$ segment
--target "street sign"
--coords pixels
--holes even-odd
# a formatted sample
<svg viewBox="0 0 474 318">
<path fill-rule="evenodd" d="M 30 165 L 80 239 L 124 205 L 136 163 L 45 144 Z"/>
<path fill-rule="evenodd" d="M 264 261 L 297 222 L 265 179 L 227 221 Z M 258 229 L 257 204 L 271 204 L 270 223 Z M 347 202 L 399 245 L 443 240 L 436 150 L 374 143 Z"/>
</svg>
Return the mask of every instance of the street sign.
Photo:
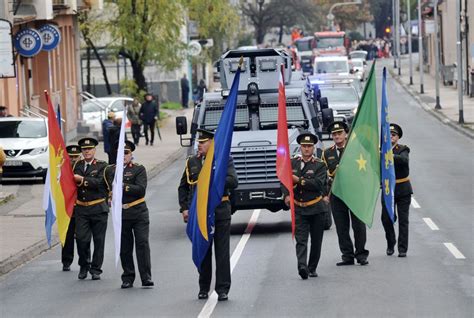
<svg viewBox="0 0 474 318">
<path fill-rule="evenodd" d="M 61 40 L 61 34 L 59 28 L 55 25 L 51 24 L 48 24 L 41 26 L 38 31 L 41 33 L 43 43 L 42 50 L 49 51 L 53 50 L 54 49 L 58 46 Z"/>
<path fill-rule="evenodd" d="M 197 41 L 191 41 L 188 45 L 188 54 L 191 56 L 196 56 L 200 54 L 202 50 L 202 48 L 201 44 Z"/>
<path fill-rule="evenodd" d="M 26 28 L 28 29 L 23 29 L 16 33 L 14 39 L 15 46 L 19 54 L 25 57 L 32 57 L 40 52 L 43 44 L 41 34 L 37 30 L 30 28 Z"/>
<path fill-rule="evenodd" d="M 14 59 L 12 39 L 12 26 L 10 22 L 4 19 L 0 19 L 0 78 L 5 78 L 16 77 Z"/>
</svg>

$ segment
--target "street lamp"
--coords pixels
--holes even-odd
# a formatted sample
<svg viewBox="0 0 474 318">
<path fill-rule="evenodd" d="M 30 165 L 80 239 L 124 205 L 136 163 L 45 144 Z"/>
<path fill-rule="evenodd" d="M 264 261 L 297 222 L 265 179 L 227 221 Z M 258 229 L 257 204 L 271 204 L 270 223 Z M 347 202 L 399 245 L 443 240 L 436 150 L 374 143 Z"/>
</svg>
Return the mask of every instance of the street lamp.
<svg viewBox="0 0 474 318">
<path fill-rule="evenodd" d="M 438 31 L 438 0 L 434 0 L 433 2 L 434 8 L 434 15 L 435 37 L 435 70 L 435 78 L 436 98 L 435 109 L 439 110 L 440 108 L 441 110 L 440 99 L 439 77 L 439 63 L 440 65 L 439 56 Z"/>
<path fill-rule="evenodd" d="M 410 85 L 413 85 L 413 77 L 412 48 L 412 34 L 411 15 L 411 5 L 410 0 L 407 0 L 407 4 L 408 24 L 408 42 L 409 62 L 409 69 L 410 81 Z"/>
<path fill-rule="evenodd" d="M 331 27 L 331 31 L 335 31 L 334 20 L 335 17 L 332 12 L 334 8 L 341 6 L 348 5 L 355 5 L 362 4 L 362 0 L 355 0 L 352 2 L 344 2 L 336 3 L 333 5 L 331 7 L 327 16 L 326 16 L 328 20 L 328 25 L 330 29 Z"/>
<path fill-rule="evenodd" d="M 419 50 L 418 48 L 419 60 L 419 64 L 420 84 L 420 94 L 424 94 L 424 90 L 423 73 L 424 73 L 423 66 L 423 52 L 422 31 L 422 27 L 423 25 L 421 7 L 421 0 L 418 0 L 418 42 Z"/>
</svg>

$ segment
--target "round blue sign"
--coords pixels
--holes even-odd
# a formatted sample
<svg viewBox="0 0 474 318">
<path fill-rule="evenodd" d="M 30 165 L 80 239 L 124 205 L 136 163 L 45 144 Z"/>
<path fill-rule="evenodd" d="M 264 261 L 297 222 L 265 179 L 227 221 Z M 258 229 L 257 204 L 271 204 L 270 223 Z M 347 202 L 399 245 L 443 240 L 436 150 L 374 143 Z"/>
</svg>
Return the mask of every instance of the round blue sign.
<svg viewBox="0 0 474 318">
<path fill-rule="evenodd" d="M 59 30 L 57 26 L 52 24 L 46 24 L 39 28 L 39 32 L 41 33 L 42 37 L 43 44 L 42 49 L 46 51 L 50 51 L 56 48 L 59 44 L 61 39 L 61 35 Z"/>
<path fill-rule="evenodd" d="M 21 30 L 15 34 L 14 41 L 15 46 L 19 54 L 26 57 L 31 57 L 37 54 L 41 51 L 42 45 L 42 39 L 41 35 L 37 30 L 29 28 L 30 29 L 25 29 Z"/>
</svg>

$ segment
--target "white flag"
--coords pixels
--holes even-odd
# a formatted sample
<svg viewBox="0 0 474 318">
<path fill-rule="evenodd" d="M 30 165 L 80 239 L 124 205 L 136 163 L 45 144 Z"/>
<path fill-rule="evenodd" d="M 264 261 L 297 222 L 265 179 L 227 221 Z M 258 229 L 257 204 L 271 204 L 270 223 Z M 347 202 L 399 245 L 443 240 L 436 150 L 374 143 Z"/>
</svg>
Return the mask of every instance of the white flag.
<svg viewBox="0 0 474 318">
<path fill-rule="evenodd" d="M 112 191 L 112 204 L 111 204 L 115 246 L 115 262 L 117 268 L 120 256 L 121 239 L 122 221 L 122 205 L 123 183 L 124 157 L 125 128 L 126 114 L 126 107 L 124 107 L 122 120 L 119 138 L 119 142 L 117 152 L 115 175 L 114 177 Z M 116 145 L 111 145 L 112 148 Z"/>
</svg>

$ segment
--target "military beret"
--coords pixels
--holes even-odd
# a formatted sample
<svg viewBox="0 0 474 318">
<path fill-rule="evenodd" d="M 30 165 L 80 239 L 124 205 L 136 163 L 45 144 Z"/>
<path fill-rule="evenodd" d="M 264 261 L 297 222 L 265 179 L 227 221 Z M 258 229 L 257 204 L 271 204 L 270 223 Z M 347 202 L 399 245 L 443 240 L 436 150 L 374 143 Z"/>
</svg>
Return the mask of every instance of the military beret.
<svg viewBox="0 0 474 318">
<path fill-rule="evenodd" d="M 402 138 L 403 134 L 403 130 L 402 129 L 398 124 L 392 123 L 390 125 L 390 132 L 392 132 L 396 133 L 399 137 L 400 138 Z"/>
<path fill-rule="evenodd" d="M 136 148 L 134 143 L 128 140 L 125 140 L 124 144 L 124 150 L 128 150 L 132 152 L 136 149 L 134 148 Z M 119 141 L 116 141 L 114 145 L 114 149 L 118 149 Z"/>
<path fill-rule="evenodd" d="M 66 147 L 66 150 L 70 157 L 71 156 L 79 156 L 81 153 L 81 148 L 77 145 L 70 145 Z"/>
<path fill-rule="evenodd" d="M 328 131 L 331 133 L 339 132 L 340 131 L 345 131 L 347 134 L 349 130 L 349 129 L 348 125 L 344 122 L 340 121 L 336 122 L 331 123 L 328 127 Z"/>
<path fill-rule="evenodd" d="M 318 137 L 315 135 L 309 132 L 302 132 L 297 138 L 297 143 L 301 145 L 313 145 L 317 143 L 318 141 Z"/>
<path fill-rule="evenodd" d="M 214 138 L 214 132 L 208 130 L 202 129 L 197 129 L 198 134 L 199 132 L 198 138 L 198 142 L 204 142 L 206 141 Z"/>
<path fill-rule="evenodd" d="M 81 139 L 78 141 L 78 145 L 82 148 L 81 149 L 95 148 L 98 144 L 98 141 L 95 139 L 90 137 L 86 137 Z"/>
</svg>

